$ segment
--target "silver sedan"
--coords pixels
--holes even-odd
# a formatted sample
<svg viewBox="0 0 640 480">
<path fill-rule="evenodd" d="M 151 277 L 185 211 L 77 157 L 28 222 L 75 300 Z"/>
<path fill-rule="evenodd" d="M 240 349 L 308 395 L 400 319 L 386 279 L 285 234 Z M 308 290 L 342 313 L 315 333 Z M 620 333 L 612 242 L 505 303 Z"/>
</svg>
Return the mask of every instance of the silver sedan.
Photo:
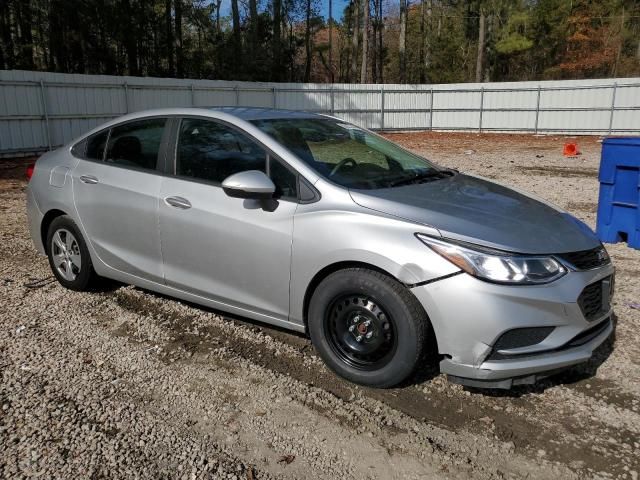
<svg viewBox="0 0 640 480">
<path fill-rule="evenodd" d="M 369 131 L 333 117 L 300 112 L 249 108 L 211 109 L 182 108 L 140 112 L 113 120 L 38 160 L 28 185 L 28 220 L 35 247 L 48 256 L 54 276 L 67 288 L 83 291 L 103 276 L 224 311 L 308 334 L 318 352 L 331 369 L 354 383 L 387 388 L 406 379 L 429 358 L 440 357 L 440 368 L 452 381 L 474 386 L 505 388 L 530 382 L 586 360 L 613 331 L 611 305 L 614 269 L 605 249 L 587 226 L 553 205 L 490 181 L 441 167 L 402 148 Z"/>
</svg>

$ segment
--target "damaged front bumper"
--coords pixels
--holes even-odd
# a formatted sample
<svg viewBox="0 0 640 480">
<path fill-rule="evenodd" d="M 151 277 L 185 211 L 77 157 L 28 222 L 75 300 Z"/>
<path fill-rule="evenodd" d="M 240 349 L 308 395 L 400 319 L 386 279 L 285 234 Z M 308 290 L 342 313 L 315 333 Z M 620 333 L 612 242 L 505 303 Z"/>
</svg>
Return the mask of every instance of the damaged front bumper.
<svg viewBox="0 0 640 480">
<path fill-rule="evenodd" d="M 610 302 L 612 290 L 614 267 L 610 264 L 597 269 L 588 271 L 572 271 L 564 277 L 550 284 L 526 286 L 499 285 L 482 281 L 463 273 L 411 289 L 427 312 L 437 338 L 439 353 L 445 357 L 440 364 L 441 372 L 447 374 L 451 381 L 469 386 L 491 388 L 510 388 L 515 385 L 530 384 L 570 367 L 588 361 L 596 349 L 612 335 L 614 326 Z M 550 333 L 528 345 L 517 345 L 513 348 L 497 350 L 497 342 L 505 333 L 519 329 L 523 331 L 541 329 Z M 579 300 L 587 288 L 599 283 L 611 289 L 602 294 L 602 306 L 595 314 L 587 315 Z"/>
</svg>

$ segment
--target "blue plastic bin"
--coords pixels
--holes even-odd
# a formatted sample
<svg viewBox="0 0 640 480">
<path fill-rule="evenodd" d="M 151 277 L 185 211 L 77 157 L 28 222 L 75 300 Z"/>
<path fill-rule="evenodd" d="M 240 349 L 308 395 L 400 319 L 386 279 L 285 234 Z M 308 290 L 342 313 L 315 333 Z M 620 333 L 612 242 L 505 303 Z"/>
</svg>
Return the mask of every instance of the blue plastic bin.
<svg viewBox="0 0 640 480">
<path fill-rule="evenodd" d="M 603 142 L 599 178 L 600 185 L 596 232 L 601 241 L 611 243 L 626 241 L 630 247 L 640 248 L 640 137 L 630 137 L 626 138 L 606 138 Z"/>
</svg>

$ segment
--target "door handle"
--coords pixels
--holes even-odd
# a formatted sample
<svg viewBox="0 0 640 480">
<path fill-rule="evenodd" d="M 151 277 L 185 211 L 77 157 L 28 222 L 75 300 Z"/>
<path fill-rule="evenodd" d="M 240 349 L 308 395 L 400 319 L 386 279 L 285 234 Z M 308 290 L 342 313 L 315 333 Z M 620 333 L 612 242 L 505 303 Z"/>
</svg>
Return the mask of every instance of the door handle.
<svg viewBox="0 0 640 480">
<path fill-rule="evenodd" d="M 166 196 L 165 201 L 167 204 L 176 208 L 183 209 L 188 209 L 192 206 L 190 202 L 186 199 L 182 197 L 177 196 L 173 196 L 171 197 L 167 197 Z"/>
<path fill-rule="evenodd" d="M 98 182 L 98 178 L 94 176 L 90 175 L 81 175 L 80 178 L 81 181 L 86 184 L 97 184 Z"/>
</svg>

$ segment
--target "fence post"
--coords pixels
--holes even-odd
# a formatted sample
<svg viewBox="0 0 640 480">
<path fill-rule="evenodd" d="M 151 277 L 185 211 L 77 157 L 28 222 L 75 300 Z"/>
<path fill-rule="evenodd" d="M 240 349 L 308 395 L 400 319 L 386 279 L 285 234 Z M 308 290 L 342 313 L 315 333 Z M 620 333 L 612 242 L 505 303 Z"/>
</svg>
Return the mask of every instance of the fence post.
<svg viewBox="0 0 640 480">
<path fill-rule="evenodd" d="M 610 135 L 612 132 L 613 122 L 615 110 L 616 95 L 617 87 L 617 82 L 614 82 L 613 86 L 612 97 L 610 113 L 609 124 L 608 134 Z"/>
<path fill-rule="evenodd" d="M 276 98 L 277 92 L 275 87 L 272 87 L 272 106 L 274 109 L 277 108 L 277 96 Z"/>
<path fill-rule="evenodd" d="M 334 86 L 332 82 L 330 89 L 330 112 L 332 116 L 335 115 L 335 95 Z"/>
<path fill-rule="evenodd" d="M 536 110 L 535 115 L 535 119 L 534 134 L 538 134 L 539 117 L 540 109 L 541 89 L 540 85 L 538 85 L 537 92 Z"/>
<path fill-rule="evenodd" d="M 125 113 L 129 113 L 129 107 L 128 90 L 128 86 L 126 81 L 123 85 L 125 101 Z"/>
<path fill-rule="evenodd" d="M 479 122 L 478 133 L 482 133 L 483 112 L 484 94 L 484 87 L 481 87 L 481 96 L 480 103 L 479 118 Z"/>
<path fill-rule="evenodd" d="M 235 104 L 236 106 L 240 106 L 240 92 L 239 87 L 237 84 L 234 88 L 235 92 Z"/>
<path fill-rule="evenodd" d="M 434 90 L 432 87 L 430 90 L 430 97 L 429 118 L 429 130 L 432 131 L 433 129 L 433 115 L 434 95 Z"/>
<path fill-rule="evenodd" d="M 195 94 L 194 85 L 192 84 L 190 85 L 191 95 L 191 105 L 194 106 L 195 106 Z"/>
<path fill-rule="evenodd" d="M 385 126 L 385 92 L 384 88 L 381 88 L 380 91 L 381 96 L 380 119 L 380 130 L 384 130 Z"/>
<path fill-rule="evenodd" d="M 43 114 L 45 122 L 45 131 L 47 140 L 48 150 L 50 151 L 52 148 L 49 120 L 47 107 L 46 96 L 46 92 L 44 82 L 43 80 L 40 80 L 40 86 L 41 98 Z"/>
</svg>

